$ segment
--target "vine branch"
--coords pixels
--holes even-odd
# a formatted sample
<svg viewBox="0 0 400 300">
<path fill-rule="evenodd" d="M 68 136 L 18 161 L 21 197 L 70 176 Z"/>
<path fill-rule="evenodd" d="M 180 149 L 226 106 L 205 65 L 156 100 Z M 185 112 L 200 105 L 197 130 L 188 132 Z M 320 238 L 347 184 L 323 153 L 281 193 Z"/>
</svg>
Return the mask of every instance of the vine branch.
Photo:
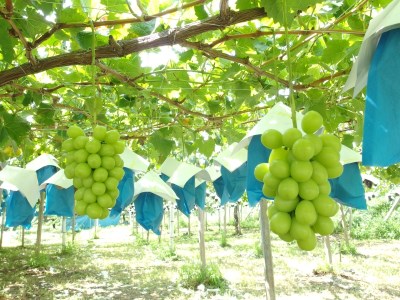
<svg viewBox="0 0 400 300">
<path fill-rule="evenodd" d="M 118 44 L 121 45 L 122 51 L 115 51 L 114 45 L 103 46 L 96 48 L 95 53 L 96 59 L 110 58 L 114 57 L 125 56 L 132 53 L 136 53 L 144 50 L 169 45 L 174 45 L 183 43 L 187 39 L 202 33 L 214 30 L 226 28 L 228 26 L 243 22 L 261 18 L 266 15 L 263 8 L 255 8 L 238 12 L 230 11 L 228 19 L 221 19 L 218 15 L 204 20 L 200 22 L 193 22 L 183 27 L 165 31 L 129 40 L 118 41 Z M 46 58 L 38 61 L 34 68 L 31 64 L 25 64 L 0 72 L 0 87 L 14 80 L 33 74 L 59 67 L 78 65 L 90 65 L 92 57 L 92 50 L 86 51 L 75 51 L 68 53 Z"/>
<path fill-rule="evenodd" d="M 53 26 L 49 31 L 45 33 L 32 43 L 32 47 L 35 48 L 53 35 L 56 31 L 64 29 L 75 28 L 88 28 L 92 26 L 96 27 L 121 25 L 144 22 L 152 20 L 157 18 L 163 16 L 173 13 L 177 11 L 201 4 L 202 4 L 208 0 L 198 0 L 191 2 L 172 8 L 166 10 L 149 16 L 145 15 L 139 17 L 123 19 L 116 20 L 96 21 L 92 22 L 70 23 L 58 23 Z"/>
</svg>

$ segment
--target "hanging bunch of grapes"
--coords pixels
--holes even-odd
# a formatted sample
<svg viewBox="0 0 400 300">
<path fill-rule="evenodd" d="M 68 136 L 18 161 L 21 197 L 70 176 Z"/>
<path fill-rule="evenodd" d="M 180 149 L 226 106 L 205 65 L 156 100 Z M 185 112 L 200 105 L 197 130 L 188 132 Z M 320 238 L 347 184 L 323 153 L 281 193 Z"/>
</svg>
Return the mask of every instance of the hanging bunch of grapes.
<svg viewBox="0 0 400 300">
<path fill-rule="evenodd" d="M 103 126 L 99 126 L 94 127 L 92 136 L 88 137 L 79 126 L 73 124 L 67 131 L 68 139 L 63 142 L 62 149 L 65 155 L 66 163 L 64 171 L 66 177 L 73 180 L 73 184 L 75 188 L 75 212 L 79 215 L 86 215 L 93 219 L 105 219 L 109 214 L 109 208 L 112 208 L 115 204 L 119 194 L 118 186 L 119 182 L 124 176 L 123 161 L 119 155 L 124 151 L 125 146 L 124 142 L 120 140 L 120 134 L 115 130 L 108 130 Z"/>
<path fill-rule="evenodd" d="M 254 171 L 255 177 L 263 183 L 263 193 L 266 197 L 275 199 L 273 204 L 269 206 L 268 211 L 271 231 L 278 235 L 281 239 L 288 242 L 296 240 L 299 247 L 304 250 L 313 250 L 317 244 L 316 233 L 323 235 L 330 235 L 334 229 L 332 218 L 338 211 L 339 206 L 329 195 L 331 191 L 329 179 L 339 177 L 343 171 L 343 166 L 340 162 L 340 154 L 341 144 L 339 138 L 331 134 L 325 133 L 317 136 L 316 132 L 322 127 L 323 119 L 319 112 L 309 111 L 303 117 L 301 124 L 304 135 L 298 128 L 291 128 L 282 133 L 274 129 L 269 129 L 262 134 L 261 141 L 264 146 L 272 150 L 268 162 L 257 165 Z"/>
</svg>

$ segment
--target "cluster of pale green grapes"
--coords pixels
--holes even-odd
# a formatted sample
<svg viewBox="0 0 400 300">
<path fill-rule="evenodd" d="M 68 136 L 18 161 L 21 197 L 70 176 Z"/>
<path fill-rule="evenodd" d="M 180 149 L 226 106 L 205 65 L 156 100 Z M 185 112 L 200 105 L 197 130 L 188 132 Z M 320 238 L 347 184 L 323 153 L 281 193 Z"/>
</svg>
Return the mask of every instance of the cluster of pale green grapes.
<svg viewBox="0 0 400 300">
<path fill-rule="evenodd" d="M 109 214 L 109 209 L 114 206 L 119 195 L 118 184 L 124 175 L 123 162 L 119 154 L 123 153 L 125 146 L 124 142 L 120 140 L 120 134 L 115 130 L 111 130 L 107 131 L 106 127 L 97 125 L 93 129 L 93 133 L 91 137 L 86 136 L 83 130 L 78 125 L 72 125 L 67 131 L 68 139 L 63 142 L 62 146 L 65 156 L 65 167 L 64 172 L 66 177 L 73 180 L 73 184 L 75 188 L 75 212 L 79 215 L 86 215 L 93 219 L 105 219 Z"/>
<path fill-rule="evenodd" d="M 340 154 L 341 144 L 339 138 L 332 134 L 324 133 L 320 135 L 314 134 L 323 126 L 323 118 L 317 111 L 309 111 L 304 116 L 300 126 L 305 134 L 296 128 L 287 129 L 283 134 L 278 130 L 270 129 L 264 132 L 261 137 L 262 144 L 272 150 L 268 162 L 257 165 L 254 171 L 255 178 L 263 183 L 262 193 L 267 197 L 274 198 L 273 204 L 268 207 L 268 215 L 270 222 L 270 229 L 283 240 L 289 242 L 296 240 L 299 248 L 310 251 L 314 249 L 317 243 L 316 234 L 325 235 L 331 234 L 334 229 L 334 223 L 331 218 L 338 212 L 339 206 L 330 196 L 331 186 L 328 179 L 339 177 L 343 171 L 343 166 L 340 162 Z"/>
</svg>

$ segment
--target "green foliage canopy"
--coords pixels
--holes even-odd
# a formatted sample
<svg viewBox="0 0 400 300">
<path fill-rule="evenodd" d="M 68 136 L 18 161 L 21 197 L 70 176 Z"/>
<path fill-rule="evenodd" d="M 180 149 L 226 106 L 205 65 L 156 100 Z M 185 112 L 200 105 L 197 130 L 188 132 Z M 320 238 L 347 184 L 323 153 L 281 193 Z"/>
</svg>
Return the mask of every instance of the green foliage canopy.
<svg viewBox="0 0 400 300">
<path fill-rule="evenodd" d="M 389 2 L 384 0 L 301 1 L 289 0 L 238 0 L 234 1 L 216 0 L 159 0 L 155 1 L 141 0 L 58 0 L 44 1 L 22 0 L 14 1 L 6 0 L 0 11 L 0 146 L 22 147 L 26 160 L 34 153 L 47 152 L 57 155 L 69 125 L 78 124 L 89 131 L 94 123 L 104 124 L 121 132 L 122 136 L 135 151 L 159 163 L 171 154 L 183 157 L 197 152 L 209 158 L 219 146 L 239 141 L 254 124 L 278 101 L 288 103 L 289 82 L 292 86 L 297 110 L 317 110 L 324 116 L 327 130 L 339 134 L 349 146 L 361 142 L 364 104 L 364 94 L 354 99 L 349 93 L 343 94 L 342 89 L 371 18 Z"/>
</svg>

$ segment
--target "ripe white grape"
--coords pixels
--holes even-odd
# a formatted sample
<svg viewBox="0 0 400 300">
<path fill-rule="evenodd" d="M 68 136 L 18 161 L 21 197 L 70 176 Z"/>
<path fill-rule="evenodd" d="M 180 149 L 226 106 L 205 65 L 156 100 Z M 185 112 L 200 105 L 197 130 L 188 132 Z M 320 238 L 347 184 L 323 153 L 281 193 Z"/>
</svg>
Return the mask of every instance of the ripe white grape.
<svg viewBox="0 0 400 300">
<path fill-rule="evenodd" d="M 65 166 L 64 171 L 67 178 L 73 179 L 73 183 L 76 190 L 74 195 L 75 201 L 75 212 L 79 215 L 87 215 L 91 218 L 98 218 L 102 219 L 107 217 L 109 213 L 109 209 L 114 206 L 119 195 L 118 184 L 124 175 L 123 166 L 123 162 L 119 155 L 123 152 L 125 146 L 124 142 L 120 140 L 120 134 L 115 130 L 108 130 L 103 126 L 96 126 L 91 137 L 86 136 L 84 130 L 77 125 L 73 125 L 67 131 L 68 138 L 62 144 L 63 156 L 65 159 Z"/>
<path fill-rule="evenodd" d="M 315 134 L 322 125 L 323 121 L 321 116 L 315 112 L 308 112 L 302 124 L 302 130 L 307 133 L 303 136 L 301 131 L 295 128 L 291 128 L 282 133 L 277 130 L 269 130 L 264 133 L 262 139 L 262 144 L 269 149 L 273 149 L 267 163 L 257 166 L 256 173 L 259 181 L 263 175 L 263 186 L 262 191 L 266 197 L 274 198 L 273 204 L 269 206 L 268 211 L 271 231 L 278 235 L 281 239 L 287 242 L 296 241 L 299 248 L 308 251 L 314 250 L 317 243 L 316 234 L 325 235 L 332 234 L 334 227 L 332 218 L 338 211 L 338 204 L 329 196 L 331 189 L 328 179 L 340 176 L 343 170 L 343 166 L 340 162 L 340 139 L 333 135 L 324 133 L 320 136 Z"/>
</svg>

